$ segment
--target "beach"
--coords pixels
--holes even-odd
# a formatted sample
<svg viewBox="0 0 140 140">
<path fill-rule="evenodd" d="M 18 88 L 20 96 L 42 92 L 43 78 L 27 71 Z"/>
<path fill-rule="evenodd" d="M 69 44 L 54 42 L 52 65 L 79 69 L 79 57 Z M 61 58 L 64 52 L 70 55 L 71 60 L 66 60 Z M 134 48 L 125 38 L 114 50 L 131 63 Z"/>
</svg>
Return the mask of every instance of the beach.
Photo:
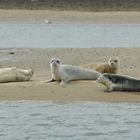
<svg viewBox="0 0 140 140">
<path fill-rule="evenodd" d="M 25 69 L 32 67 L 34 70 L 34 74 L 31 81 L 27 82 L 22 82 L 6 83 L 0 84 L 0 90 L 1 88 L 0 96 L 0 100 L 42 100 L 65 101 L 104 101 L 117 102 L 121 101 L 132 102 L 140 102 L 140 92 L 103 92 L 107 88 L 102 85 L 93 81 L 73 81 L 69 83 L 64 87 L 60 86 L 59 83 L 60 82 L 46 83 L 43 82 L 50 79 L 50 69 L 49 62 L 51 58 L 56 57 L 60 58 L 63 64 L 67 64 L 74 65 L 78 66 L 82 64 L 100 62 L 106 62 L 112 56 L 117 56 L 120 60 L 120 67 L 118 73 L 128 75 L 136 78 L 140 78 L 139 74 L 140 64 L 139 66 L 140 58 L 140 48 L 82 48 L 74 48 L 60 49 L 62 48 L 54 49 L 47 49 L 43 48 L 33 49 L 29 48 L 7 49 L 2 48 L 4 49 L 0 49 L 0 56 L 6 57 L 10 56 L 10 59 L 1 61 L 1 67 L 14 66 L 19 67 Z M 13 55 L 8 54 L 12 51 L 14 51 Z"/>
<path fill-rule="evenodd" d="M 3 67 L 14 66 L 19 67 L 25 69 L 32 67 L 34 70 L 34 74 L 31 81 L 27 82 L 20 82 L 8 83 L 0 84 L 0 90 L 1 88 L 0 96 L 0 100 L 42 100 L 65 101 L 101 101 L 118 102 L 122 101 L 131 102 L 140 102 L 140 92 L 112 92 L 108 93 L 103 91 L 107 88 L 102 85 L 93 81 L 73 81 L 68 84 L 64 88 L 59 85 L 59 82 L 49 83 L 43 83 L 50 78 L 50 67 L 49 65 L 50 59 L 55 57 L 60 58 L 63 64 L 75 65 L 78 66 L 82 64 L 101 62 L 107 62 L 110 57 L 115 56 L 120 59 L 120 67 L 118 73 L 128 75 L 136 78 L 140 78 L 139 72 L 140 68 L 140 48 L 131 47 L 125 48 L 15 48 L 4 48 L 0 47 L 0 59 L 1 57 L 0 66 Z M 89 23 L 134 23 L 140 23 L 140 12 L 91 12 L 62 11 L 35 10 L 0 10 L 0 20 L 6 22 L 16 21 L 17 22 L 33 21 L 34 22 L 43 21 L 46 19 L 52 22 L 60 22 Z M 10 54 L 10 52 L 14 52 L 14 54 Z"/>
</svg>

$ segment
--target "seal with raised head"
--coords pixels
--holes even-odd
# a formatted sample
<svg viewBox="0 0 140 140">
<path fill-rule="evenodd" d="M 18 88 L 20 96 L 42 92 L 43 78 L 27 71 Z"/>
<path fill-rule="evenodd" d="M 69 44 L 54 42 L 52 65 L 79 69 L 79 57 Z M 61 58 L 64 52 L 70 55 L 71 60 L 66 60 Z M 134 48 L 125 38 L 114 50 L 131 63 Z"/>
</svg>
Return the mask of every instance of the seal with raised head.
<svg viewBox="0 0 140 140">
<path fill-rule="evenodd" d="M 59 59 L 55 58 L 50 61 L 51 73 L 51 79 L 46 82 L 59 81 L 61 81 L 60 85 L 64 85 L 68 83 L 69 81 L 82 80 L 97 80 L 98 76 L 99 78 L 100 73 L 94 70 L 89 70 L 84 68 L 76 67 L 78 66 L 66 65 L 61 65 L 61 63 Z"/>
<path fill-rule="evenodd" d="M 32 78 L 33 74 L 33 69 L 30 69 L 26 70 L 14 67 L 9 67 L 7 68 L 0 68 L 0 83 L 15 82 L 28 81 Z"/>
<path fill-rule="evenodd" d="M 124 75 L 113 74 L 109 74 L 105 73 L 105 74 L 100 75 L 98 79 L 96 80 L 97 82 L 102 84 L 106 86 L 107 88 L 107 90 L 104 90 L 109 92 L 114 91 L 122 91 L 135 92 L 139 92 L 140 90 L 140 81 L 139 79 L 135 79 L 135 78 Z"/>
<path fill-rule="evenodd" d="M 117 57 L 113 57 L 109 59 L 108 62 L 104 63 L 100 63 L 86 64 L 81 65 L 81 67 L 87 68 L 90 69 L 94 69 L 99 72 L 102 73 L 109 73 L 116 74 L 118 70 L 119 64 L 119 59 Z"/>
</svg>

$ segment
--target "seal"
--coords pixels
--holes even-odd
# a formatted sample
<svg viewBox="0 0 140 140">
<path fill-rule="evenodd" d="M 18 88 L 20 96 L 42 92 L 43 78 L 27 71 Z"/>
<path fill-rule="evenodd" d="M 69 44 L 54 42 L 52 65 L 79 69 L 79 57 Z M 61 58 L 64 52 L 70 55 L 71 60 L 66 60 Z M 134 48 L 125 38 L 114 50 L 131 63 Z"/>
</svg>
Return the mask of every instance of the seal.
<svg viewBox="0 0 140 140">
<path fill-rule="evenodd" d="M 124 75 L 113 74 L 109 74 L 105 73 L 105 74 L 100 75 L 98 79 L 96 80 L 97 82 L 102 84 L 106 86 L 107 88 L 106 92 L 107 91 L 109 92 L 114 91 L 122 91 L 135 92 L 139 92 L 140 90 L 140 81 L 139 79 L 135 79 L 135 78 Z"/>
<path fill-rule="evenodd" d="M 64 85 L 68 83 L 69 81 L 82 80 L 97 80 L 98 76 L 99 78 L 100 73 L 94 70 L 89 70 L 84 68 L 76 67 L 78 66 L 66 65 L 61 65 L 61 61 L 59 60 L 60 59 L 54 58 L 50 61 L 51 75 L 51 79 L 46 82 L 59 81 L 61 81 L 60 85 Z"/>
<path fill-rule="evenodd" d="M 34 71 L 33 73 L 33 69 L 30 69 L 26 70 L 14 67 L 9 67 L 5 68 L 0 68 L 0 83 L 15 82 L 28 81 L 32 78 Z"/>
<path fill-rule="evenodd" d="M 116 74 L 118 70 L 119 64 L 119 59 L 117 57 L 113 57 L 109 59 L 108 62 L 104 63 L 99 63 L 87 64 L 81 65 L 82 67 L 90 69 L 94 69 L 99 72 L 102 73 L 107 73 Z"/>
</svg>

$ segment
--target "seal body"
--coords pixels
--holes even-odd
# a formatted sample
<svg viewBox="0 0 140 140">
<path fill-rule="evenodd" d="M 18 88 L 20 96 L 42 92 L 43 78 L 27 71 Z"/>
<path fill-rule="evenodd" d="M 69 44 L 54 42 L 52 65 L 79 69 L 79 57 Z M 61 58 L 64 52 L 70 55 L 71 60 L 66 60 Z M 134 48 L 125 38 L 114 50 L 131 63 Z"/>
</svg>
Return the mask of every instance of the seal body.
<svg viewBox="0 0 140 140">
<path fill-rule="evenodd" d="M 9 67 L 7 68 L 0 68 L 0 83 L 13 82 L 15 82 L 28 81 L 32 78 L 33 72 L 33 70 L 31 69 L 25 70 L 14 67 Z"/>
<path fill-rule="evenodd" d="M 59 84 L 63 85 L 69 82 L 69 81 L 80 80 L 95 80 L 99 77 L 100 73 L 96 71 L 92 70 L 90 70 L 82 68 L 76 66 L 68 65 L 61 65 L 61 63 L 59 59 L 55 58 L 50 61 L 51 73 L 51 79 L 47 82 L 57 81 L 61 81 L 61 83 Z"/>
<path fill-rule="evenodd" d="M 113 57 L 109 59 L 108 62 L 104 63 L 99 63 L 87 64 L 81 65 L 82 67 L 90 69 L 94 69 L 99 72 L 102 73 L 107 73 L 116 74 L 118 70 L 119 64 L 119 59 L 117 57 Z"/>
<path fill-rule="evenodd" d="M 107 91 L 123 91 L 134 92 L 132 91 L 136 92 L 139 92 L 140 90 L 140 81 L 139 79 L 135 79 L 135 78 L 123 75 L 109 74 L 105 73 L 105 74 L 100 75 L 98 79 L 97 78 L 97 82 L 98 82 L 106 86 L 107 88 L 106 92 Z"/>
</svg>

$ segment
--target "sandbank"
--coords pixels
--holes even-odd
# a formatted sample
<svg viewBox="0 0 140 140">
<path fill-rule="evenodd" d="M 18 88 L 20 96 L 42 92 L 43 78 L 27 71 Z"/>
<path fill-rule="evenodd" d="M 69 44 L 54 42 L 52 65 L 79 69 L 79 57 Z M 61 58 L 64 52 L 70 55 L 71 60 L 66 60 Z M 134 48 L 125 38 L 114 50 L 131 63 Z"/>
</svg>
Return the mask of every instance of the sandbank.
<svg viewBox="0 0 140 140">
<path fill-rule="evenodd" d="M 108 60 L 112 56 L 116 56 L 120 58 L 121 64 L 118 73 L 140 78 L 139 72 L 140 68 L 140 48 L 87 48 L 79 49 L 74 48 L 60 49 L 62 48 L 54 49 L 28 49 L 30 48 L 22 49 L 8 49 L 2 48 L 4 49 L 0 49 L 0 56 L 4 57 L 8 57 L 10 51 L 14 51 L 16 53 L 11 56 L 9 60 L 5 60 L 1 61 L 1 67 L 16 66 L 22 68 L 27 68 L 32 67 L 35 72 L 31 81 L 27 82 L 22 82 L 8 83 L 0 84 L 0 90 L 1 88 L 0 96 L 0 100 L 42 100 L 65 101 L 108 101 L 112 102 L 113 101 L 117 102 L 121 101 L 132 102 L 140 102 L 140 92 L 112 92 L 108 93 L 103 91 L 107 88 L 102 85 L 93 81 L 73 81 L 68 84 L 64 88 L 59 85 L 59 82 L 49 83 L 44 83 L 44 81 L 50 78 L 50 71 L 49 62 L 51 58 L 56 57 L 60 58 L 63 64 L 78 65 L 89 63 L 100 62 L 104 62 Z"/>
</svg>

